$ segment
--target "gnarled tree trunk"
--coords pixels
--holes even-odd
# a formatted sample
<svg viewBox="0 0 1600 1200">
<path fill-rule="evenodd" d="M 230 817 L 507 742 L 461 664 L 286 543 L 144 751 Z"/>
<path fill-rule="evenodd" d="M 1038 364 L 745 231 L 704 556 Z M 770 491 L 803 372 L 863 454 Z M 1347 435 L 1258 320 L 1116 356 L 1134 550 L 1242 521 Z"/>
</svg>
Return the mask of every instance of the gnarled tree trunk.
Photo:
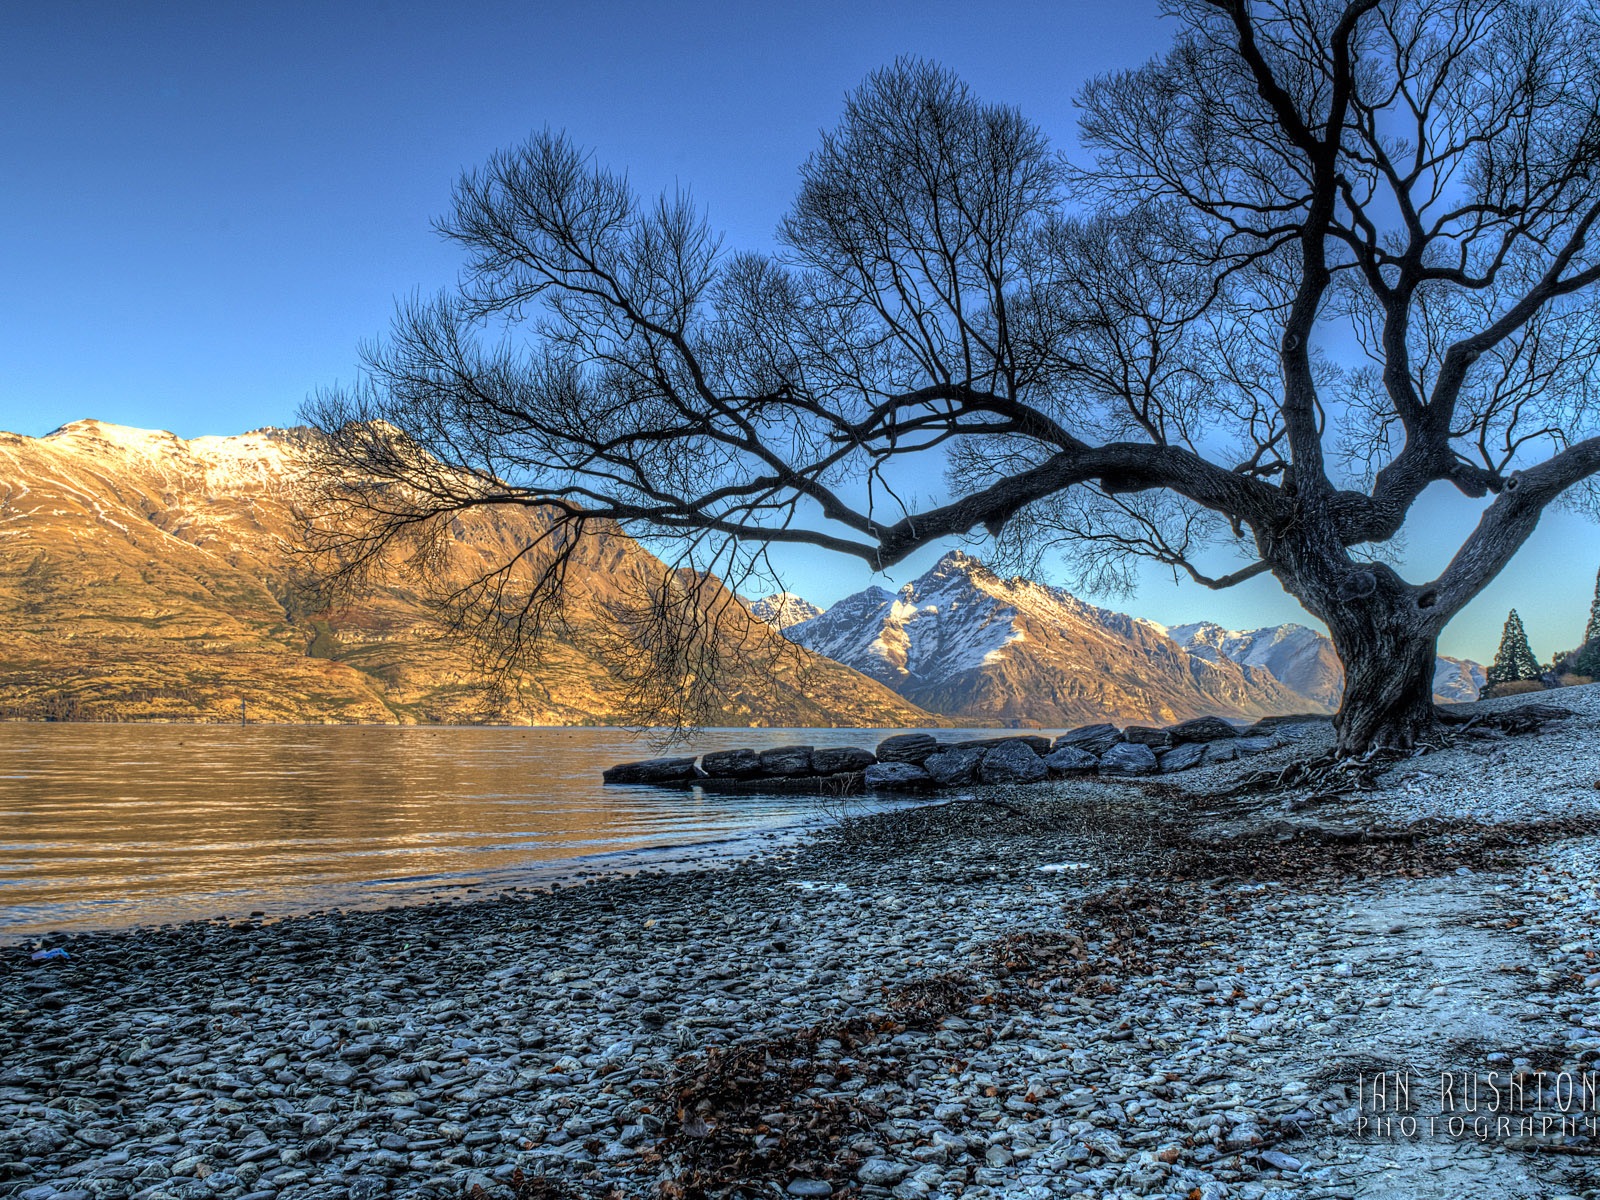
<svg viewBox="0 0 1600 1200">
<path fill-rule="evenodd" d="M 1345 672 L 1344 694 L 1335 722 L 1338 754 L 1359 756 L 1374 748 L 1411 749 L 1433 740 L 1439 728 L 1432 693 L 1441 616 L 1432 592 L 1409 584 L 1390 568 L 1380 563 L 1352 563 L 1342 549 L 1313 537 L 1277 543 L 1277 573 L 1287 589 L 1326 623 Z"/>
<path fill-rule="evenodd" d="M 1366 627 L 1346 626 L 1333 632 L 1335 645 L 1346 670 L 1341 709 L 1335 719 L 1340 754 L 1361 754 L 1374 747 L 1409 749 L 1430 741 L 1438 729 L 1433 697 L 1437 635 L 1421 621 L 1405 621 L 1402 613 L 1389 612 Z"/>
</svg>

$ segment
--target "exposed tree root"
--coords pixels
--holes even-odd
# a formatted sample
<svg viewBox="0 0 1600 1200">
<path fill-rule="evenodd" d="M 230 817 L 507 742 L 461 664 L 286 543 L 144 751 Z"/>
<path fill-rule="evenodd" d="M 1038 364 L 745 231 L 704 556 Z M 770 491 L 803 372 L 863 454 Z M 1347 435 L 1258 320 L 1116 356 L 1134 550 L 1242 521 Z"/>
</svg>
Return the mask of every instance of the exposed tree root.
<svg viewBox="0 0 1600 1200">
<path fill-rule="evenodd" d="M 1304 788 L 1313 789 L 1310 795 L 1301 801 L 1302 805 L 1335 798 L 1355 792 L 1375 790 L 1376 780 L 1398 763 L 1440 747 L 1427 746 L 1411 750 L 1396 750 L 1379 747 L 1354 757 L 1331 753 L 1307 760 L 1298 760 L 1278 769 L 1257 771 L 1245 775 L 1227 789 L 1216 794 L 1221 798 L 1268 794 Z"/>
<path fill-rule="evenodd" d="M 1440 723 L 1451 728 L 1442 732 L 1438 741 L 1407 749 L 1376 747 L 1354 757 L 1333 752 L 1312 759 L 1295 761 L 1279 769 L 1252 772 L 1238 779 L 1231 787 L 1215 795 L 1219 798 L 1234 798 L 1246 795 L 1258 795 L 1310 788 L 1310 794 L 1294 803 L 1298 808 L 1362 791 L 1375 790 L 1377 780 L 1399 762 L 1448 747 L 1456 736 L 1479 730 L 1494 730 L 1511 737 L 1539 732 L 1548 723 L 1575 715 L 1572 709 L 1536 701 L 1505 710 L 1487 711 L 1476 705 L 1435 706 Z"/>
</svg>

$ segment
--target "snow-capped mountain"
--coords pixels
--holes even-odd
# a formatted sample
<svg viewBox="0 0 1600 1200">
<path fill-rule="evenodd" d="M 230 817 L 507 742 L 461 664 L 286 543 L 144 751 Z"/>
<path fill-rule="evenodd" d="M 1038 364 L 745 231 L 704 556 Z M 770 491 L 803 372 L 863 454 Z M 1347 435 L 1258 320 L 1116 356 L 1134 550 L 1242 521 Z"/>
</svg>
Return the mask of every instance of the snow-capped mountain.
<svg viewBox="0 0 1600 1200">
<path fill-rule="evenodd" d="M 752 603 L 750 607 L 754 616 L 773 628 L 781 631 L 801 622 L 820 616 L 824 610 L 806 599 L 788 591 L 782 591 L 771 594 Z"/>
<path fill-rule="evenodd" d="M 1292 623 L 1246 631 L 1231 631 L 1211 622 L 1198 622 L 1169 628 L 1166 633 L 1193 654 L 1215 661 L 1225 660 L 1266 670 L 1283 684 L 1323 707 L 1336 708 L 1342 693 L 1345 673 L 1330 638 L 1304 626 Z M 1441 656 L 1437 661 L 1433 689 L 1436 699 L 1445 702 L 1475 701 L 1484 682 L 1483 667 L 1472 661 Z"/>
<path fill-rule="evenodd" d="M 1330 638 L 1300 624 L 1286 624 L 1243 632 L 1227 630 L 1212 622 L 1196 622 L 1167 629 L 1168 636 L 1197 656 L 1213 661 L 1228 661 L 1263 669 L 1286 686 L 1325 708 L 1337 708 L 1343 685 L 1343 670 Z"/>
<path fill-rule="evenodd" d="M 1053 727 L 1103 720 L 1163 724 L 1207 714 L 1238 718 L 1330 708 L 1287 687 L 1265 668 L 1233 661 L 1225 655 L 1192 654 L 1157 624 L 1086 604 L 1067 591 L 1023 579 L 1001 579 L 976 559 L 958 551 L 947 554 L 929 571 L 894 594 L 875 586 L 838 602 L 821 615 L 785 630 L 791 640 L 879 680 L 929 711 L 966 719 Z"/>
<path fill-rule="evenodd" d="M 1476 701 L 1486 681 L 1485 671 L 1482 665 L 1474 661 L 1442 656 L 1437 659 L 1433 688 L 1435 699 L 1448 703 Z"/>
</svg>

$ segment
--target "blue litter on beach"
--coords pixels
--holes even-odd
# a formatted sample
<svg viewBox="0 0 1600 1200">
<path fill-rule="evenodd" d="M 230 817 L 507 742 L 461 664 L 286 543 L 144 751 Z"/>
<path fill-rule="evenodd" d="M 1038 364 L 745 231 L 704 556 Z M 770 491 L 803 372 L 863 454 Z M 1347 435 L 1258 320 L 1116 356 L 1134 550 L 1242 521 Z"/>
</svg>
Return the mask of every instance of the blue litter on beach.
<svg viewBox="0 0 1600 1200">
<path fill-rule="evenodd" d="M 70 956 L 63 948 L 52 948 L 34 952 L 31 956 L 32 961 L 63 960 L 68 960 Z"/>
</svg>

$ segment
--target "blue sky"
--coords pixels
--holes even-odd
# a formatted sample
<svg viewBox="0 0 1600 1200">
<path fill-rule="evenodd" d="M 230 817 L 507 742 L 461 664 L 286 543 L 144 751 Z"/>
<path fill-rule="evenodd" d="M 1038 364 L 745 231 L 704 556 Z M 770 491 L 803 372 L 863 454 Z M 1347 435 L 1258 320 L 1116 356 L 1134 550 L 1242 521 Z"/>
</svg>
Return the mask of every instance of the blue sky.
<svg viewBox="0 0 1600 1200">
<path fill-rule="evenodd" d="M 1142 61 L 1170 36 L 1154 2 L 1033 4 L 917 2 L 770 4 L 189 3 L 9 5 L 0 10 L 0 280 L 0 428 L 35 436 L 84 415 L 191 436 L 289 423 L 309 391 L 353 376 L 358 344 L 384 329 L 397 296 L 450 283 L 458 260 L 430 229 L 460 171 L 544 125 L 565 129 L 647 190 L 688 185 L 734 247 L 765 247 L 793 192 L 798 166 L 863 75 L 903 53 L 932 57 L 956 70 L 987 98 L 1016 103 L 1070 151 L 1075 90 L 1086 75 Z M 1600 554 L 1600 534 L 1586 520 L 1550 515 L 1508 571 L 1445 632 L 1445 652 L 1491 656 L 1507 608 L 1518 607 L 1541 657 L 1579 638 Z M 1308 618 L 1270 579 L 1216 594 L 1151 573 L 1136 598 L 1112 604 L 1170 624 L 1207 617 L 1237 628 Z M 1410 525 L 1409 576 L 1436 573 L 1470 526 L 1476 505 L 1442 493 L 1426 497 Z M 794 556 L 787 570 L 791 587 L 825 603 L 874 581 L 863 567 L 820 554 Z M 933 561 L 929 552 L 875 582 L 897 587 Z"/>
</svg>

